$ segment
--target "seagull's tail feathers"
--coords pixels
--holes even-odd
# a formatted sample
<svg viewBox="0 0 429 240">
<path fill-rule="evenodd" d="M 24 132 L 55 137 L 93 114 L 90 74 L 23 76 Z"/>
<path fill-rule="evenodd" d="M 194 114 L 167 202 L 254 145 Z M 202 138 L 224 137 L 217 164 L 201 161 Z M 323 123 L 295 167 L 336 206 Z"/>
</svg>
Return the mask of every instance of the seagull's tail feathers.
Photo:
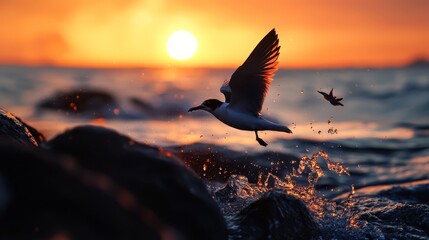
<svg viewBox="0 0 429 240">
<path fill-rule="evenodd" d="M 282 130 L 284 132 L 288 133 L 292 133 L 292 132 L 289 128 L 285 126 L 281 126 L 283 127 Z"/>
<path fill-rule="evenodd" d="M 292 133 L 292 132 L 288 127 L 276 124 L 273 128 L 272 130 L 281 132 Z"/>
<path fill-rule="evenodd" d="M 276 131 L 281 132 L 292 133 L 292 131 L 287 127 L 283 125 L 263 119 L 262 125 L 259 126 L 258 129 L 263 130 Z"/>
</svg>

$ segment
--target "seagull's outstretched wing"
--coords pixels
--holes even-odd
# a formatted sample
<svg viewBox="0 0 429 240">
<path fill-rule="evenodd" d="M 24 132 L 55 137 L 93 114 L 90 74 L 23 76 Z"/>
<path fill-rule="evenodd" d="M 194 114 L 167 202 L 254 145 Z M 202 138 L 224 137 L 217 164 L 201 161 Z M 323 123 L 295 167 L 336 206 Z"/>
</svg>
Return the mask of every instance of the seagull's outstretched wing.
<svg viewBox="0 0 429 240">
<path fill-rule="evenodd" d="M 277 33 L 274 28 L 262 39 L 244 63 L 232 75 L 229 85 L 232 91 L 231 101 L 229 107 L 235 110 L 256 115 L 260 114 L 264 100 L 277 67 L 280 47 Z"/>
<path fill-rule="evenodd" d="M 231 101 L 231 96 L 232 92 L 230 87 L 229 85 L 229 81 L 227 80 L 225 80 L 220 89 L 220 92 L 224 94 L 225 98 L 225 102 L 228 103 Z"/>
</svg>

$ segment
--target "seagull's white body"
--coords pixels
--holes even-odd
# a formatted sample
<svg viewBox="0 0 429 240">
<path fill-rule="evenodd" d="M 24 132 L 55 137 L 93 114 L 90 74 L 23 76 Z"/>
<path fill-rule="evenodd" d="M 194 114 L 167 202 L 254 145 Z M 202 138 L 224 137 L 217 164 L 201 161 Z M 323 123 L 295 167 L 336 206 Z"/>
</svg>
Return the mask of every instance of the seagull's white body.
<svg viewBox="0 0 429 240">
<path fill-rule="evenodd" d="M 261 117 L 261 111 L 264 100 L 277 67 L 280 47 L 278 37 L 274 28 L 258 44 L 246 60 L 232 75 L 230 81 L 225 81 L 220 90 L 225 96 L 225 103 L 215 99 L 209 99 L 205 101 L 199 106 L 189 109 L 189 112 L 200 109 L 209 112 L 222 122 L 234 128 L 242 130 L 255 131 L 256 139 L 262 147 L 268 145 L 259 137 L 257 131 L 270 130 L 292 133 L 290 129 L 285 126 L 269 121 Z"/>
<path fill-rule="evenodd" d="M 274 123 L 265 119 L 260 116 L 249 115 L 249 114 L 237 111 L 233 108 L 229 108 L 229 103 L 222 103 L 222 105 L 214 110 L 212 113 L 216 118 L 225 124 L 234 128 L 241 130 L 253 131 L 264 130 L 279 131 L 283 131 L 288 132 L 288 128 L 284 126 Z"/>
</svg>

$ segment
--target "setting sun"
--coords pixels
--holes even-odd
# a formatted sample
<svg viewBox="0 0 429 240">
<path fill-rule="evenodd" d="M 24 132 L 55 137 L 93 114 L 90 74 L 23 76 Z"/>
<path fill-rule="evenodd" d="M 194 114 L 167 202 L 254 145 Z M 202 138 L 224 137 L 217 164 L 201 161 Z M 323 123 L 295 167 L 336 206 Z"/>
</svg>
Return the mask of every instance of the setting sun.
<svg viewBox="0 0 429 240">
<path fill-rule="evenodd" d="M 167 41 L 167 46 L 166 44 L 167 51 L 170 56 L 171 57 L 177 60 L 185 60 L 191 58 L 195 53 L 197 49 L 198 45 L 198 43 L 196 39 L 192 33 L 188 31 L 184 30 L 179 30 L 171 34 Z"/>
</svg>

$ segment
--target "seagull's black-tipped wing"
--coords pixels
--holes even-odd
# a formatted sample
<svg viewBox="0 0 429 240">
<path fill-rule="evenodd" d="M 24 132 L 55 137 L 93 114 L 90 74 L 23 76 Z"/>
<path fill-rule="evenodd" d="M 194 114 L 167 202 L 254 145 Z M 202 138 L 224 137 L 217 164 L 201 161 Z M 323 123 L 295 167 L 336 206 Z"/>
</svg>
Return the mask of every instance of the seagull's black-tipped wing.
<svg viewBox="0 0 429 240">
<path fill-rule="evenodd" d="M 262 39 L 252 52 L 244 63 L 232 75 L 229 85 L 232 92 L 231 101 L 229 107 L 239 111 L 259 115 L 261 111 L 265 97 L 269 89 L 270 84 L 277 69 L 279 50 L 280 49 L 278 36 L 274 28 Z"/>
</svg>

